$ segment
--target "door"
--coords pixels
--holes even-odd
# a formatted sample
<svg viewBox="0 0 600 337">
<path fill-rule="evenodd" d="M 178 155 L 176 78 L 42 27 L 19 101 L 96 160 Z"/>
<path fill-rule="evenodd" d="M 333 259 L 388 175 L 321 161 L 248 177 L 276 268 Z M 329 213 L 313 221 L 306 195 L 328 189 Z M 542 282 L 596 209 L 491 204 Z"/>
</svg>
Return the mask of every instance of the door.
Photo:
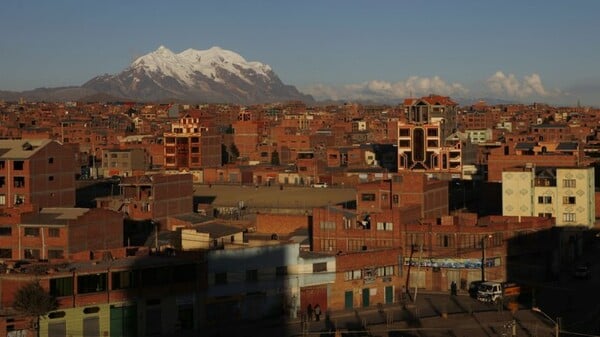
<svg viewBox="0 0 600 337">
<path fill-rule="evenodd" d="M 345 294 L 345 302 L 344 300 L 345 305 L 345 309 L 352 309 L 353 307 L 353 291 L 346 291 Z"/>
<path fill-rule="evenodd" d="M 119 306 L 121 307 L 113 306 L 110 307 L 110 333 L 111 337 L 133 337 L 137 336 L 137 308 L 134 304 L 130 306 Z"/>
<path fill-rule="evenodd" d="M 440 272 L 439 268 L 434 268 L 431 274 L 432 276 L 432 287 L 434 291 L 441 291 L 442 289 L 442 284 L 441 286 L 442 280 L 441 282 L 442 277 L 442 273 Z"/>
<path fill-rule="evenodd" d="M 364 288 L 362 291 L 362 305 L 363 307 L 367 307 L 371 304 L 369 304 L 370 300 L 370 289 L 368 288 Z"/>
<path fill-rule="evenodd" d="M 393 302 L 393 294 L 394 294 L 393 290 L 393 286 L 386 286 L 385 289 L 385 303 L 388 304 L 392 304 Z"/>
</svg>

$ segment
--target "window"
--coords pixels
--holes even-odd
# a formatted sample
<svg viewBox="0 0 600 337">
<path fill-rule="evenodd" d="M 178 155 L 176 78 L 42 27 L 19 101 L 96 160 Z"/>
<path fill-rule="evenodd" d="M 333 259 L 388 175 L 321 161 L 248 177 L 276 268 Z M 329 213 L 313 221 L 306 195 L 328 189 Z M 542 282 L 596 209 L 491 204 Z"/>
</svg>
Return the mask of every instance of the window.
<svg viewBox="0 0 600 337">
<path fill-rule="evenodd" d="M 566 188 L 575 188 L 576 186 L 576 180 L 574 179 L 564 179 L 563 182 L 563 187 Z"/>
<path fill-rule="evenodd" d="M 194 145 L 191 149 L 191 153 L 198 153 L 200 152 L 199 147 L 195 146 Z"/>
<path fill-rule="evenodd" d="M 392 200 L 394 204 L 398 204 L 399 202 L 399 196 L 398 194 L 394 194 L 392 197 Z"/>
<path fill-rule="evenodd" d="M 4 176 L 0 176 L 0 188 L 4 186 L 6 183 L 6 178 Z"/>
<path fill-rule="evenodd" d="M 48 179 L 50 181 L 54 181 L 54 176 L 49 176 Z"/>
<path fill-rule="evenodd" d="M 64 258 L 64 254 L 63 250 L 53 249 L 49 249 L 48 252 L 48 258 L 51 259 L 62 259 Z"/>
<path fill-rule="evenodd" d="M 39 235 L 39 230 L 41 230 L 37 227 L 26 227 L 24 230 L 24 235 L 27 236 L 38 237 Z"/>
<path fill-rule="evenodd" d="M 255 269 L 251 270 L 247 270 L 246 273 L 246 282 L 257 282 L 258 280 L 258 271 Z"/>
<path fill-rule="evenodd" d="M 353 280 L 357 280 L 362 278 L 362 270 L 358 269 L 360 270 L 355 270 L 347 271 L 344 273 L 344 277 L 346 281 Z"/>
<path fill-rule="evenodd" d="M 118 272 L 112 272 L 112 290 L 122 289 L 126 289 L 131 288 L 135 286 L 134 271 L 120 271 Z"/>
<path fill-rule="evenodd" d="M 48 236 L 51 237 L 59 237 L 60 235 L 60 230 L 57 228 L 49 228 L 48 231 Z"/>
<path fill-rule="evenodd" d="M 322 272 L 326 272 L 327 270 L 327 263 L 325 262 L 322 262 L 318 263 L 313 263 L 313 273 Z"/>
<path fill-rule="evenodd" d="M 48 164 L 53 164 L 54 162 L 54 158 L 53 157 L 49 157 L 48 160 Z"/>
<path fill-rule="evenodd" d="M 393 276 L 394 274 L 394 266 L 392 265 L 390 266 L 388 266 L 378 267 L 376 271 L 378 277 L 389 276 Z"/>
<path fill-rule="evenodd" d="M 12 227 L 0 227 L 0 236 L 11 236 L 12 234 Z"/>
<path fill-rule="evenodd" d="M 13 178 L 13 186 L 16 188 L 20 188 L 25 187 L 25 177 L 17 176 Z"/>
<path fill-rule="evenodd" d="M 227 281 L 227 273 L 225 272 L 221 272 L 223 273 L 215 273 L 215 284 L 220 285 L 229 283 Z"/>
<path fill-rule="evenodd" d="M 107 273 L 99 273 L 97 274 L 79 275 L 77 278 L 77 293 L 82 294 L 89 293 L 106 291 L 107 285 Z"/>
<path fill-rule="evenodd" d="M 336 240 L 334 239 L 321 239 L 320 242 L 322 251 L 332 251 L 336 249 Z"/>
<path fill-rule="evenodd" d="M 576 204 L 576 197 L 572 196 L 564 196 L 563 199 L 563 204 L 567 204 L 571 205 Z"/>
<path fill-rule="evenodd" d="M 11 259 L 12 257 L 12 249 L 8 248 L 0 248 L 0 259 Z"/>
<path fill-rule="evenodd" d="M 410 136 L 410 129 L 406 128 L 403 128 L 399 129 L 399 136 L 403 137 L 407 137 Z"/>
<path fill-rule="evenodd" d="M 377 225 L 377 230 L 382 231 L 392 231 L 393 229 L 393 223 L 389 222 L 378 222 Z"/>
<path fill-rule="evenodd" d="M 551 204 L 552 202 L 552 197 L 550 196 L 538 196 L 538 204 Z"/>
<path fill-rule="evenodd" d="M 13 170 L 17 170 L 20 171 L 24 169 L 24 161 L 14 161 L 13 164 Z"/>
<path fill-rule="evenodd" d="M 538 217 L 552 218 L 552 213 L 538 213 Z"/>
<path fill-rule="evenodd" d="M 59 278 L 50 279 L 50 294 L 56 297 L 60 297 L 73 295 L 73 277 L 65 277 Z"/>
<path fill-rule="evenodd" d="M 24 255 L 25 259 L 40 259 L 40 250 L 38 249 L 24 249 Z"/>
<path fill-rule="evenodd" d="M 15 194 L 14 199 L 14 204 L 17 205 L 24 204 L 25 202 L 25 195 Z"/>
<path fill-rule="evenodd" d="M 321 221 L 320 224 L 320 229 L 323 230 L 335 230 L 336 226 L 335 227 L 335 222 L 331 221 Z"/>
<path fill-rule="evenodd" d="M 365 246 L 364 240 L 362 239 L 349 239 L 348 242 L 348 250 L 351 251 L 359 251 L 363 249 L 363 246 Z"/>
<path fill-rule="evenodd" d="M 276 267 L 276 272 L 275 270 L 276 276 L 277 278 L 281 278 L 288 275 L 288 267 L 286 266 L 280 266 Z"/>
<path fill-rule="evenodd" d="M 4 169 L 5 167 L 5 162 L 6 161 L 2 160 L 0 162 L 0 169 Z"/>
<path fill-rule="evenodd" d="M 195 264 L 184 264 L 186 265 L 181 265 L 174 267 L 173 272 L 173 282 L 192 282 L 196 280 L 197 275 L 196 273 L 197 269 Z"/>
<path fill-rule="evenodd" d="M 575 213 L 563 213 L 563 221 L 566 222 L 575 222 L 576 220 Z"/>
<path fill-rule="evenodd" d="M 375 201 L 376 199 L 375 194 L 371 193 L 365 193 L 361 194 L 361 200 L 364 201 Z"/>
</svg>

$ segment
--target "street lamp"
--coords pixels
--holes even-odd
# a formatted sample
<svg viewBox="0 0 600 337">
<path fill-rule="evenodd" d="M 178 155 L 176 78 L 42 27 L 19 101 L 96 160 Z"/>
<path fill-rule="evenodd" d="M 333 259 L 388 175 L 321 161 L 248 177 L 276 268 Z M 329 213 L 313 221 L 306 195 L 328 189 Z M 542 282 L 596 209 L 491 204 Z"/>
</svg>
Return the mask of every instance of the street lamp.
<svg viewBox="0 0 600 337">
<path fill-rule="evenodd" d="M 560 327 L 558 322 L 554 320 L 544 312 L 538 307 L 532 307 L 532 311 L 542 314 L 543 316 L 554 324 L 555 336 L 555 337 L 559 337 L 560 333 Z"/>
<path fill-rule="evenodd" d="M 481 239 L 482 254 L 481 269 L 481 280 L 483 281 L 487 280 L 485 278 L 485 265 L 486 261 L 485 250 L 485 245 L 486 239 L 492 238 L 492 234 L 488 234 Z"/>
</svg>

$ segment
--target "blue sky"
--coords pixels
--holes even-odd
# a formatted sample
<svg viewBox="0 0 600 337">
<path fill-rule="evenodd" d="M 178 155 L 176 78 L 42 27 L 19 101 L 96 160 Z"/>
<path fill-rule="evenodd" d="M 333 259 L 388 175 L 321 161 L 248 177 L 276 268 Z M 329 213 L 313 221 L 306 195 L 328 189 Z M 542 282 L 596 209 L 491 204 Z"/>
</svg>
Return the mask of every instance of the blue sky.
<svg viewBox="0 0 600 337">
<path fill-rule="evenodd" d="M 365 1 L 274 1 L 123 1 L 3 0 L 0 6 L 0 90 L 17 90 L 82 84 L 96 75 L 120 72 L 136 58 L 164 45 L 176 53 L 188 48 L 205 49 L 217 46 L 237 52 L 249 61 L 259 61 L 270 65 L 283 81 L 319 98 L 355 99 L 360 98 L 400 98 L 433 92 L 458 97 L 488 97 L 566 105 L 600 105 L 600 21 L 596 17 L 600 11 L 600 1 L 591 0 L 571 1 Z"/>
</svg>

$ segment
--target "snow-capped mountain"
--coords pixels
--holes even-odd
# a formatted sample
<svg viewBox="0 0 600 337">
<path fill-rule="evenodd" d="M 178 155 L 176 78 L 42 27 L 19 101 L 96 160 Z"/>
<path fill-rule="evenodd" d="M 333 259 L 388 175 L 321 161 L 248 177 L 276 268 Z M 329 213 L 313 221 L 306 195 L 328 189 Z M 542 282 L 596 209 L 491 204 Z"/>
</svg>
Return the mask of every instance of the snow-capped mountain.
<svg viewBox="0 0 600 337">
<path fill-rule="evenodd" d="M 161 45 L 158 49 L 137 59 L 121 73 L 114 75 L 104 75 L 93 78 L 81 87 L 91 89 L 113 96 L 145 101 L 160 101 L 176 99 L 189 102 L 215 102 L 247 104 L 291 100 L 313 101 L 312 97 L 299 92 L 295 87 L 283 84 L 269 66 L 258 62 L 249 62 L 237 53 L 217 47 L 204 50 L 189 49 L 177 54 Z"/>
</svg>

